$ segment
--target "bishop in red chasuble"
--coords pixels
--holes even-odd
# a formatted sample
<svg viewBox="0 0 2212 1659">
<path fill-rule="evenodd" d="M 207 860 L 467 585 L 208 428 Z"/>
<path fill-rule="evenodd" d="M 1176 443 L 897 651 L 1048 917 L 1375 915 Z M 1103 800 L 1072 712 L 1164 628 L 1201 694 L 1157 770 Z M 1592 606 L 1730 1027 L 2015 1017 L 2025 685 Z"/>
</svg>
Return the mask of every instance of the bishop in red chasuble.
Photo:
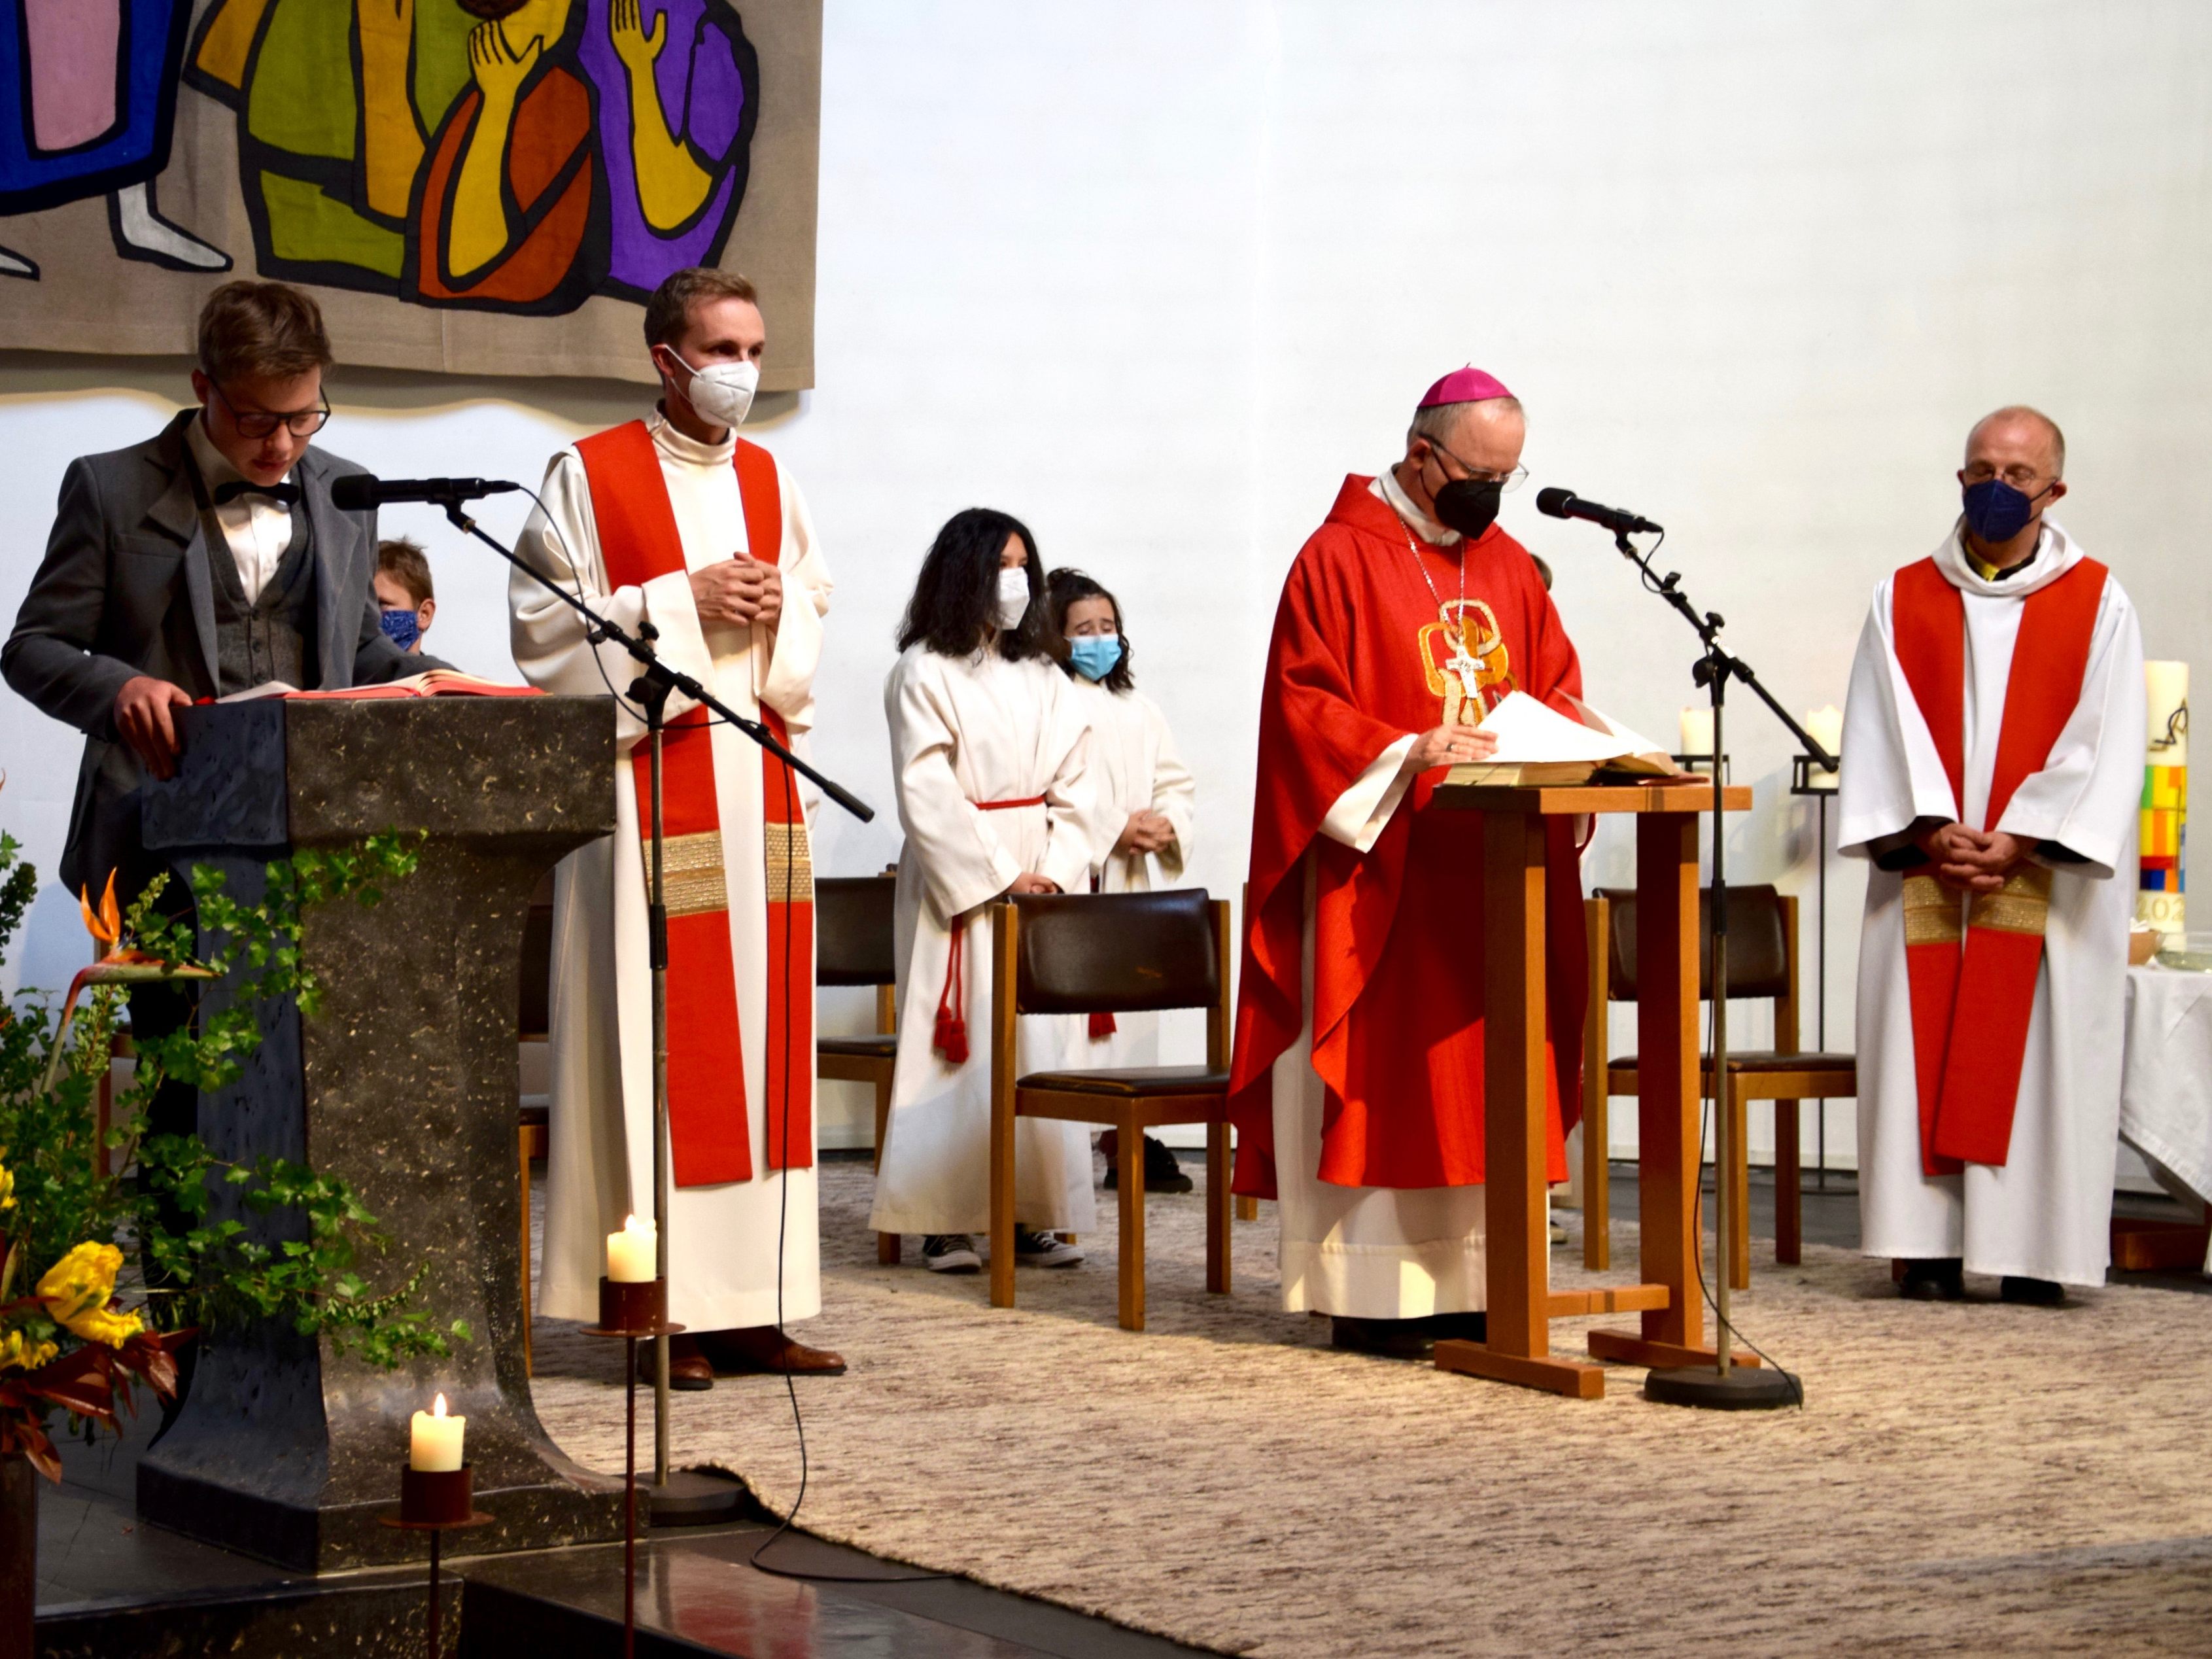
<svg viewBox="0 0 2212 1659">
<path fill-rule="evenodd" d="M 1279 1200 L 1285 1310 L 1334 1315 L 1340 1345 L 1407 1353 L 1437 1333 L 1463 1331 L 1485 1304 L 1482 908 L 1480 817 L 1430 807 L 1448 766 L 1491 752 L 1481 717 L 1516 689 L 1577 718 L 1579 662 L 1529 553 L 1494 523 L 1501 492 L 1517 482 L 1525 424 L 1519 404 L 1491 376 L 1469 368 L 1444 378 L 1421 400 L 1401 463 L 1376 478 L 1352 476 L 1289 572 L 1275 622 L 1262 703 L 1246 934 L 1232 1066 L 1231 1110 L 1238 1129 L 1237 1192 Z M 1563 823 L 1551 848 L 1548 915 L 1553 1179 L 1565 1179 L 1564 1131 L 1577 1114 L 1584 970 L 1577 851 Z"/>
</svg>

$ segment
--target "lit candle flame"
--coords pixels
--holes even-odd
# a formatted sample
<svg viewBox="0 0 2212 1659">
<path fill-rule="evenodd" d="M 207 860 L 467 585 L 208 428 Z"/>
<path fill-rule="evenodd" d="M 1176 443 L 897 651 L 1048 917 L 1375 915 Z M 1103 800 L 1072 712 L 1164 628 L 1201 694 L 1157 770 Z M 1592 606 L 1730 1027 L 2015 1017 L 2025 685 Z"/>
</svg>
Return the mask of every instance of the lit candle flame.
<svg viewBox="0 0 2212 1659">
<path fill-rule="evenodd" d="M 624 1226 L 625 1232 L 631 1234 L 643 1234 L 653 1231 L 653 1223 L 647 1221 L 642 1221 L 635 1213 L 626 1217 Z"/>
<path fill-rule="evenodd" d="M 447 1397 L 441 1392 L 435 1395 L 432 1413 L 434 1417 L 441 1419 L 446 1418 L 448 1414 Z"/>
</svg>

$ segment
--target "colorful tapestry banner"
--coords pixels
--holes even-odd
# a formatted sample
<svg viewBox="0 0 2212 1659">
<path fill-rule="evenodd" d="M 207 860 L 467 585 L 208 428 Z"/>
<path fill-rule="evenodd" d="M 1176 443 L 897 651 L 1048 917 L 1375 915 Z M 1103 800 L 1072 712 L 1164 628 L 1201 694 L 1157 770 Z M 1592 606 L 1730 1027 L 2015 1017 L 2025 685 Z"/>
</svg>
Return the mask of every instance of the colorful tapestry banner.
<svg viewBox="0 0 2212 1659">
<path fill-rule="evenodd" d="M 468 374 L 651 378 L 640 334 L 641 301 L 671 270 L 697 264 L 744 272 L 759 289 L 770 335 L 764 389 L 811 386 L 821 0 L 0 0 L 0 347 L 168 356 L 190 351 L 198 307 L 212 285 L 240 274 L 308 285 L 324 306 L 340 362 Z"/>
<path fill-rule="evenodd" d="M 2139 842 L 2140 869 L 2136 920 L 2162 933 L 2173 944 L 2185 930 L 2185 830 L 2187 793 L 2188 664 L 2178 661 L 2152 661 L 2146 664 L 2148 716 L 2148 749 Z"/>
</svg>

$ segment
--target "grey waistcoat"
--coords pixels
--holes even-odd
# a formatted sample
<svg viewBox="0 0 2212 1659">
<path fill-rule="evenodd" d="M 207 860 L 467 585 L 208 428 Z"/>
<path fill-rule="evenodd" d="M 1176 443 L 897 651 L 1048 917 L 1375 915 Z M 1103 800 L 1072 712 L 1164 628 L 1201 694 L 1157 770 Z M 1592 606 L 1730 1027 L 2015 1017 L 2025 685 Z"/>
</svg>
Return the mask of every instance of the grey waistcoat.
<svg viewBox="0 0 2212 1659">
<path fill-rule="evenodd" d="M 297 506 L 291 513 L 293 536 L 282 560 L 251 605 L 226 541 L 210 546 L 220 696 L 228 696 L 276 680 L 301 689 L 313 689 L 319 682 L 315 657 L 316 593 L 309 514 Z"/>
</svg>

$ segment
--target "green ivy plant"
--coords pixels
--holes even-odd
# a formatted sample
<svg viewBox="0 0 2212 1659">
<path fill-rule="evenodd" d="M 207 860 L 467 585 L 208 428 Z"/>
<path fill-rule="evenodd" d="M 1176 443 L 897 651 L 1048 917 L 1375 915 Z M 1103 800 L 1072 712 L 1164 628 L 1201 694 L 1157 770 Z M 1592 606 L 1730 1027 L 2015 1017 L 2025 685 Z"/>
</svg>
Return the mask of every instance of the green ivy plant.
<svg viewBox="0 0 2212 1659">
<path fill-rule="evenodd" d="M 196 1135 L 151 1134 L 147 1113 L 157 1090 L 172 1081 L 210 1092 L 233 1084 L 261 1041 L 263 1008 L 289 998 L 309 1017 L 319 1009 L 324 988 L 301 960 L 303 919 L 321 906 L 380 902 L 381 886 L 414 872 L 420 838 L 393 833 L 334 852 L 303 852 L 267 866 L 264 896 L 250 903 L 232 896 L 221 870 L 196 866 L 191 883 L 209 954 L 202 960 L 189 927 L 162 911 L 167 877 L 158 877 L 123 910 L 110 887 L 97 908 L 83 897 L 85 926 L 106 950 L 59 1001 L 27 991 L 0 1014 L 0 1453 L 21 1450 L 55 1480 L 60 1472 L 46 1424 L 57 1408 L 81 1425 L 113 1426 L 136 1382 L 173 1395 L 176 1351 L 197 1333 L 211 1343 L 251 1320 L 279 1320 L 380 1370 L 449 1351 L 471 1336 L 465 1321 L 440 1322 L 416 1303 L 428 1266 L 371 1277 L 389 1242 L 349 1182 L 301 1162 L 263 1157 L 248 1164 L 222 1161 Z M 204 985 L 228 976 L 232 995 L 175 1031 L 136 1042 L 136 1073 L 115 1095 L 104 1136 L 97 1107 L 120 1016 L 135 988 Z M 0 963 L 3 961 L 39 884 L 14 838 L 0 832 Z M 301 1217 L 306 1237 L 263 1243 L 234 1216 L 210 1220 L 211 1198 L 220 1188 L 234 1188 L 249 1212 Z M 151 1265 L 154 1285 L 117 1290 L 127 1249 Z"/>
</svg>

